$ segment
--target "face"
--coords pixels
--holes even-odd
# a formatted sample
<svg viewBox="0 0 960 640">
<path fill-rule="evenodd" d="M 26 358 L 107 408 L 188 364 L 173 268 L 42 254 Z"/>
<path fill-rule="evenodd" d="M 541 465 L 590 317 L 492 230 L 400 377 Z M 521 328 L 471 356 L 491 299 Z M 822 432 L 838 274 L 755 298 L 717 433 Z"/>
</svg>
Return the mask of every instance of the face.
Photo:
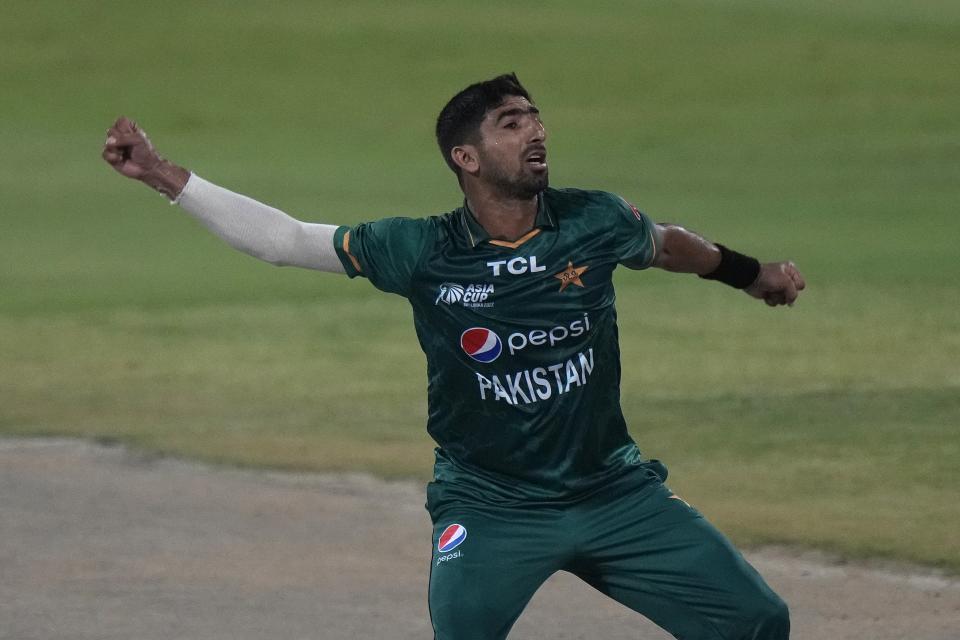
<svg viewBox="0 0 960 640">
<path fill-rule="evenodd" d="M 480 127 L 481 141 L 476 147 L 477 159 L 477 177 L 494 186 L 506 196 L 521 199 L 528 199 L 535 196 L 548 186 L 548 172 L 545 142 L 546 136 L 544 127 L 539 116 L 539 110 L 525 98 L 513 96 L 507 98 L 501 105 L 487 113 Z"/>
</svg>

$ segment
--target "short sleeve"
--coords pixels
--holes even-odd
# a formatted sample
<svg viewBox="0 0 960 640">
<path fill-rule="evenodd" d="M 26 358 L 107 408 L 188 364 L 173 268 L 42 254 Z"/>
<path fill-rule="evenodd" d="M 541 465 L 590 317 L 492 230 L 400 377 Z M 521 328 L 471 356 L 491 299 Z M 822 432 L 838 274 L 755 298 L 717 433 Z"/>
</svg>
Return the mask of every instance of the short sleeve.
<svg viewBox="0 0 960 640">
<path fill-rule="evenodd" d="M 353 227 L 340 226 L 334 234 L 334 247 L 349 277 L 364 276 L 378 289 L 407 297 L 411 289 L 411 282 L 421 256 L 430 236 L 432 227 L 429 220 L 395 217 L 359 224 Z"/>
<path fill-rule="evenodd" d="M 653 264 L 658 248 L 656 244 L 655 225 L 648 216 L 638 210 L 635 206 L 618 196 L 613 196 L 617 214 L 615 218 L 613 234 L 617 259 L 619 263 L 632 269 L 646 269 Z"/>
</svg>

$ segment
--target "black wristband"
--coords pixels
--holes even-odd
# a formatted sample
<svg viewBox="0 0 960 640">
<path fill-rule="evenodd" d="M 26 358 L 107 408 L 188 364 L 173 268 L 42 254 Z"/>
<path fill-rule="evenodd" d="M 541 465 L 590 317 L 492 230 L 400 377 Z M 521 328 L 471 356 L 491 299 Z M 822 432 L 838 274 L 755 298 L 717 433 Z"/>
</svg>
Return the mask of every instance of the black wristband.
<svg viewBox="0 0 960 640">
<path fill-rule="evenodd" d="M 708 274 L 699 276 L 704 279 L 719 281 L 736 288 L 741 289 L 747 288 L 756 281 L 760 272 L 760 264 L 758 260 L 731 250 L 720 244 L 716 244 L 721 254 L 721 261 L 715 270 Z"/>
</svg>

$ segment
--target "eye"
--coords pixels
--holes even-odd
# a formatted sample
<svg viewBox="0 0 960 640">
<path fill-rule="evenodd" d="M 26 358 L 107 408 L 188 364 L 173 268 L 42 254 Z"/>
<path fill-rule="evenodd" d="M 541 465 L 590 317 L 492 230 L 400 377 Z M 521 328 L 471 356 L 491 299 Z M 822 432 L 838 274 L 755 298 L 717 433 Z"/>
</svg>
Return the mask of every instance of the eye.
<svg viewBox="0 0 960 640">
<path fill-rule="evenodd" d="M 519 126 L 517 122 L 515 121 L 509 121 L 503 126 L 508 129 L 515 129 Z"/>
</svg>

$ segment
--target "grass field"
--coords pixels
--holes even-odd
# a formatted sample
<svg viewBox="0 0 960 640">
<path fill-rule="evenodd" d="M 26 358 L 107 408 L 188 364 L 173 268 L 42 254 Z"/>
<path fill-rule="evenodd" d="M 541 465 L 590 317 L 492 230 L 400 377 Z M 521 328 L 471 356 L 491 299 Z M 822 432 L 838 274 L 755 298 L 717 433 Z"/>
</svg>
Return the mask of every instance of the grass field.
<svg viewBox="0 0 960 640">
<path fill-rule="evenodd" d="M 98 158 L 105 130 L 118 114 L 135 117 L 162 152 L 206 177 L 318 222 L 346 223 L 392 215 L 427 215 L 457 207 L 460 195 L 432 142 L 432 120 L 448 96 L 471 81 L 515 69 L 541 106 L 550 137 L 552 184 L 616 190 L 659 219 L 676 221 L 765 259 L 794 258 L 810 286 L 796 308 L 772 310 L 722 286 L 664 273 L 618 273 L 624 407 L 641 449 L 671 466 L 671 486 L 742 543 L 782 542 L 816 546 L 855 556 L 896 557 L 960 571 L 960 250 L 960 37 L 960 6 L 956 2 L 679 0 L 667 3 L 557 2 L 542 5 L 430 3 L 226 3 L 14 2 L 4 5 L 0 36 L 0 434 L 64 434 L 119 440 L 159 451 L 228 463 L 302 469 L 367 470 L 386 476 L 428 477 L 433 453 L 425 431 L 425 369 L 404 300 L 378 293 L 365 281 L 272 267 L 231 251 L 156 194 L 113 174 Z"/>
</svg>

